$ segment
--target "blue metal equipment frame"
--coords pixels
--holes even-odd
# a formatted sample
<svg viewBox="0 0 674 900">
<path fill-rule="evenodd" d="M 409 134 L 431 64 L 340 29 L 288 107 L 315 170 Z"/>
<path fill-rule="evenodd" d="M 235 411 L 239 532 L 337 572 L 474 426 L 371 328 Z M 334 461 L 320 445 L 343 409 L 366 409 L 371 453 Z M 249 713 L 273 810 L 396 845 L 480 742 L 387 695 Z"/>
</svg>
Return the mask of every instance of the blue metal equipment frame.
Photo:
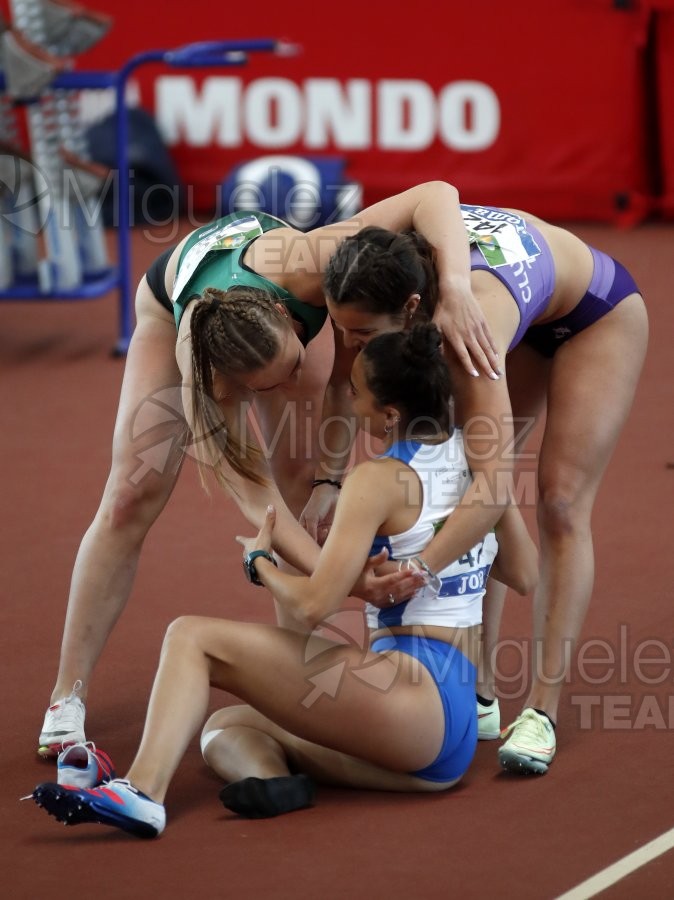
<svg viewBox="0 0 674 900">
<path fill-rule="evenodd" d="M 117 229 L 118 263 L 85 278 L 81 286 L 69 292 L 52 291 L 40 294 L 37 279 L 23 279 L 0 293 L 0 300 L 57 301 L 95 299 L 118 287 L 119 293 L 119 332 L 114 354 L 126 355 L 133 329 L 132 314 L 133 303 L 131 278 L 130 221 L 128 147 L 128 122 L 125 101 L 126 88 L 129 77 L 136 69 L 148 63 L 161 63 L 174 68 L 195 68 L 245 65 L 250 52 L 288 52 L 288 45 L 273 39 L 253 39 L 247 40 L 199 42 L 171 50 L 155 50 L 144 52 L 130 58 L 120 70 L 115 72 L 77 71 L 61 73 L 49 86 L 49 90 L 115 89 L 116 97 L 115 115 L 116 119 L 117 178 L 119 228 Z M 0 71 L 0 91 L 5 87 L 4 77 Z"/>
</svg>

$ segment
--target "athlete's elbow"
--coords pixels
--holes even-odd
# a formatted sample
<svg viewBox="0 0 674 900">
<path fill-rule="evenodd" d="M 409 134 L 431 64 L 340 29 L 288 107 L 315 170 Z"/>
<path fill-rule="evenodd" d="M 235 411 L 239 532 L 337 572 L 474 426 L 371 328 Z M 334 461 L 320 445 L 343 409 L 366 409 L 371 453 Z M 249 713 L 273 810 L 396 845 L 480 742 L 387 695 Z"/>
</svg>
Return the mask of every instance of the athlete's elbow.
<svg viewBox="0 0 674 900">
<path fill-rule="evenodd" d="M 513 574 L 511 586 L 513 590 L 521 596 L 525 596 L 533 593 L 538 585 L 539 575 L 538 554 L 536 548 L 532 545 L 531 549 L 519 562 Z"/>
<path fill-rule="evenodd" d="M 538 552 L 532 541 L 531 546 L 527 548 L 525 552 L 510 554 L 500 551 L 492 567 L 491 575 L 519 595 L 524 596 L 531 594 L 537 588 L 539 577 Z"/>
<path fill-rule="evenodd" d="M 303 632 L 308 633 L 312 632 L 320 623 L 320 617 L 314 605 L 304 603 L 293 607 L 292 612 L 293 617 L 300 627 Z"/>
<path fill-rule="evenodd" d="M 312 592 L 305 596 L 296 611 L 296 616 L 301 622 L 306 629 L 312 631 L 323 623 L 326 619 L 334 610 L 334 604 L 317 592 Z"/>
<path fill-rule="evenodd" d="M 516 573 L 514 577 L 510 579 L 510 587 L 518 594 L 522 596 L 526 596 L 532 593 L 536 588 L 538 581 L 538 571 L 529 571 L 522 569 Z"/>
<path fill-rule="evenodd" d="M 455 185 L 449 182 L 440 180 L 434 180 L 425 183 L 424 187 L 435 193 L 439 191 L 445 191 L 452 195 L 453 198 L 458 198 L 459 194 L 458 190 Z"/>
</svg>

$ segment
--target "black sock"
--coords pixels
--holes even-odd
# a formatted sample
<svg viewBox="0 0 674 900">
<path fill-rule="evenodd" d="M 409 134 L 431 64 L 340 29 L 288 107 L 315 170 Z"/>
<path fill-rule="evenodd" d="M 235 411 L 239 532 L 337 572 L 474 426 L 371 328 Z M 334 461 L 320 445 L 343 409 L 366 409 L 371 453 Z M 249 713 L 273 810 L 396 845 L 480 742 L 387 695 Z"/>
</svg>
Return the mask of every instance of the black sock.
<svg viewBox="0 0 674 900">
<path fill-rule="evenodd" d="M 305 808 L 313 805 L 314 793 L 314 785 L 310 778 L 302 774 L 263 779 L 251 777 L 230 784 L 221 790 L 219 797 L 225 807 L 245 818 L 265 818 Z"/>
<path fill-rule="evenodd" d="M 495 701 L 495 698 L 490 699 L 486 699 L 482 696 L 476 692 L 476 698 L 479 703 L 483 706 L 489 707 L 493 705 Z"/>
<path fill-rule="evenodd" d="M 556 723 L 552 719 L 549 714 L 544 711 L 537 708 L 533 708 L 535 712 L 544 717 L 548 719 L 552 726 L 555 731 L 556 729 Z"/>
</svg>

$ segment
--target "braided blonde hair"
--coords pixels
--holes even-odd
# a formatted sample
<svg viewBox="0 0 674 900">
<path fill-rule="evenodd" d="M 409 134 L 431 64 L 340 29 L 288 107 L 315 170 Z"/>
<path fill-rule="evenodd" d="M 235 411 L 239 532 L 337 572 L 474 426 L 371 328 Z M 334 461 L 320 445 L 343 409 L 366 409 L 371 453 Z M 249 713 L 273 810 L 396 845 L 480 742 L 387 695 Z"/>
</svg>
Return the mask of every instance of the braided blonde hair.
<svg viewBox="0 0 674 900">
<path fill-rule="evenodd" d="M 214 374 L 239 375 L 259 369 L 274 359 L 280 349 L 283 331 L 291 328 L 290 321 L 278 306 L 279 301 L 264 290 L 243 286 L 236 286 L 225 291 L 212 287 L 206 288 L 192 311 L 190 326 L 192 354 L 192 378 L 191 401 L 194 423 L 205 453 L 201 463 L 211 466 L 219 484 L 226 489 L 228 482 L 218 463 L 223 457 L 239 475 L 260 485 L 264 481 L 254 469 L 260 455 L 259 449 L 245 442 L 241 442 L 229 432 L 214 394 Z"/>
</svg>

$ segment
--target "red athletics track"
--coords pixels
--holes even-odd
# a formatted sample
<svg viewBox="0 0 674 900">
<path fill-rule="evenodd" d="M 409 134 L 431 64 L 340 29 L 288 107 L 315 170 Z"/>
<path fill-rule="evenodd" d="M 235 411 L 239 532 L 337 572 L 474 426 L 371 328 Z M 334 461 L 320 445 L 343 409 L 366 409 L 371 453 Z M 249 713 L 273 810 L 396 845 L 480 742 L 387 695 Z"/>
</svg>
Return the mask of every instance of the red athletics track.
<svg viewBox="0 0 674 900">
<path fill-rule="evenodd" d="M 606 641 L 587 651 L 615 663 L 585 668 L 595 684 L 575 674 L 560 712 L 558 760 L 543 779 L 519 780 L 498 772 L 495 743 L 482 744 L 462 786 L 446 795 L 412 796 L 321 789 L 316 808 L 275 820 L 246 822 L 227 815 L 217 800 L 218 784 L 202 763 L 195 743 L 189 751 L 168 796 L 168 829 L 158 841 L 144 842 L 94 825 L 65 830 L 30 802 L 17 801 L 54 770 L 35 758 L 36 739 L 56 667 L 69 575 L 78 543 L 95 510 L 107 472 L 112 427 L 123 363 L 109 357 L 116 335 L 116 297 L 78 304 L 6 303 L 0 306 L 0 352 L 2 404 L 2 631 L 3 684 L 0 841 L 3 895 L 14 900 L 49 898 L 221 897 L 338 898 L 556 897 L 674 827 L 673 748 L 674 706 L 668 709 L 674 675 L 674 548 L 671 537 L 674 473 L 674 365 L 671 291 L 674 272 L 674 226 L 651 224 L 626 233 L 587 224 L 575 229 L 586 239 L 621 259 L 633 272 L 646 297 L 651 317 L 652 343 L 635 406 L 599 496 L 594 521 L 598 564 L 595 593 L 583 638 Z M 187 464 L 171 502 L 148 538 L 133 598 L 103 656 L 91 692 L 88 731 L 124 771 L 136 748 L 164 629 L 174 617 L 188 612 L 270 621 L 270 598 L 243 581 L 234 534 L 246 527 L 231 501 L 202 493 L 193 464 Z M 674 852 L 661 855 L 606 891 L 607 898 L 670 898 L 674 893 Z M 518 711 L 524 689 L 512 647 L 501 658 L 510 698 L 503 701 L 506 722 Z M 529 633 L 529 600 L 511 598 L 504 636 L 518 642 Z M 138 277 L 159 249 L 138 234 L 134 238 L 133 266 Z M 639 654 L 661 660 L 638 675 Z"/>
</svg>

